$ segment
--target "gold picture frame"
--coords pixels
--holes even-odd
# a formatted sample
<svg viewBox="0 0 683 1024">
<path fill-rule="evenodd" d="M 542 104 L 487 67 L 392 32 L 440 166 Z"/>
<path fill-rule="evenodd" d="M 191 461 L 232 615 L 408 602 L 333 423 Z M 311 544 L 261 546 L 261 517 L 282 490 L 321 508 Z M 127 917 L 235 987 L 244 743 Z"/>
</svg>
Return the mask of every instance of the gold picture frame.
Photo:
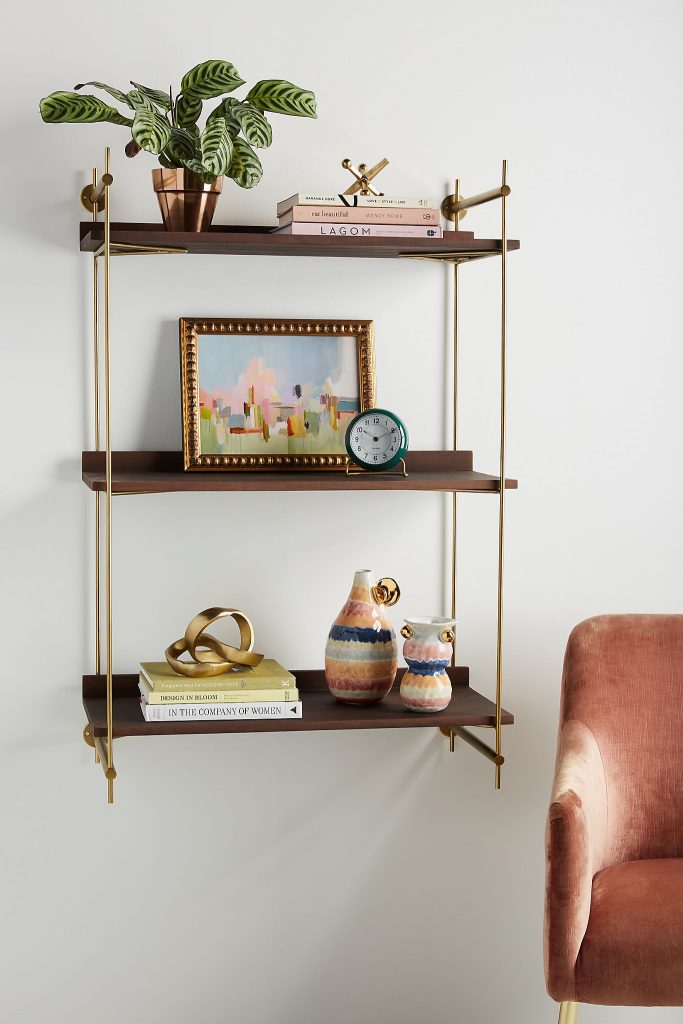
<svg viewBox="0 0 683 1024">
<path fill-rule="evenodd" d="M 345 471 L 348 460 L 344 439 L 346 424 L 356 413 L 375 406 L 374 322 L 367 320 L 261 319 L 239 318 L 180 318 L 180 334 L 184 469 L 189 470 L 338 470 Z M 304 346 L 323 342 L 315 352 Z M 297 349 L 302 368 L 296 366 Z"/>
</svg>

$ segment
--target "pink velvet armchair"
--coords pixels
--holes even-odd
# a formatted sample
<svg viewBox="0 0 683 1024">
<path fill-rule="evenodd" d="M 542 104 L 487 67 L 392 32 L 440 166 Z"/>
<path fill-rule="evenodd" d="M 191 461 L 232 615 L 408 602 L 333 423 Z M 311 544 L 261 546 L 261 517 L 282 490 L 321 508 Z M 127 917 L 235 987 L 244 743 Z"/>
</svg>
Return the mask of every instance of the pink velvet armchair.
<svg viewBox="0 0 683 1024">
<path fill-rule="evenodd" d="M 683 1006 L 683 615 L 618 615 L 593 618 L 578 625 L 569 637 L 564 666 L 556 771 L 548 820 L 545 931 L 546 984 L 551 997 L 561 1003 L 560 1024 L 574 1024 L 579 1002 L 608 1005 Z"/>
</svg>

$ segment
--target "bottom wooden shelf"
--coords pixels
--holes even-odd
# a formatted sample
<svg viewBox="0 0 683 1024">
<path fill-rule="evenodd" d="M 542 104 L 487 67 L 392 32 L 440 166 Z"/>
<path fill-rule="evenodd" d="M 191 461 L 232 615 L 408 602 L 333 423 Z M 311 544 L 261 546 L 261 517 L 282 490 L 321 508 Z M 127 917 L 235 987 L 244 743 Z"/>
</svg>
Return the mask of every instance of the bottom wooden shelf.
<svg viewBox="0 0 683 1024">
<path fill-rule="evenodd" d="M 398 683 L 405 670 L 401 668 L 391 693 L 381 703 L 365 706 L 354 706 L 341 703 L 331 696 L 327 688 L 323 670 L 294 671 L 303 702 L 303 718 L 298 720 L 230 721 L 145 722 L 139 704 L 138 674 L 115 674 L 113 680 L 114 703 L 113 736 L 200 734 L 250 732 L 296 732 L 320 730 L 480 726 L 495 726 L 495 703 L 470 688 L 468 667 L 456 667 L 448 670 L 453 686 L 453 698 L 448 708 L 440 713 L 420 714 L 407 711 L 399 700 Z M 83 678 L 83 702 L 87 718 L 95 737 L 106 737 L 106 677 L 86 674 Z M 502 720 L 504 724 L 513 724 L 513 714 L 503 710 Z"/>
</svg>

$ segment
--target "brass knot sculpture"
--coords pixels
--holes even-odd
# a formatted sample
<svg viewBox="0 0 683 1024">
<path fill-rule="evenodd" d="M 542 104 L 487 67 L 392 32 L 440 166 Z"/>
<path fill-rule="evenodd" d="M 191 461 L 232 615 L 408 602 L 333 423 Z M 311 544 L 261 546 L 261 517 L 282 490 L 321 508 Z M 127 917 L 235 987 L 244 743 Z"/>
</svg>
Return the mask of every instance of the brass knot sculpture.
<svg viewBox="0 0 683 1024">
<path fill-rule="evenodd" d="M 252 624 L 245 614 L 237 609 L 214 607 L 202 611 L 191 620 L 186 629 L 184 636 L 170 645 L 165 652 L 167 662 L 175 672 L 190 677 L 209 677 L 223 674 L 236 665 L 255 667 L 263 660 L 264 655 L 253 651 L 254 633 Z M 239 648 L 223 643 L 205 631 L 212 623 L 227 617 L 233 618 L 238 625 L 240 636 L 240 644 Z M 180 660 L 181 656 L 187 652 L 193 660 L 189 662 Z"/>
<path fill-rule="evenodd" d="M 353 195 L 357 192 L 364 196 L 371 194 L 378 196 L 384 195 L 369 183 L 376 175 L 388 165 L 388 159 L 384 158 L 370 169 L 363 163 L 359 164 L 357 168 L 352 164 L 350 159 L 346 158 L 342 161 L 342 167 L 350 172 L 356 179 L 354 183 L 345 190 L 344 195 Z"/>
</svg>

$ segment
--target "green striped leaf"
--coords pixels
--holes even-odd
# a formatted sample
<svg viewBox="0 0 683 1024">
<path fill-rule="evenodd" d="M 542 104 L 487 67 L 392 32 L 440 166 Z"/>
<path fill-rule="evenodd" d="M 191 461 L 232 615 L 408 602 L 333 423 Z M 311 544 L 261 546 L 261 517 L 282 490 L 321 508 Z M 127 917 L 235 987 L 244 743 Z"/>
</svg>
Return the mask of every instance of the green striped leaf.
<svg viewBox="0 0 683 1024">
<path fill-rule="evenodd" d="M 313 92 L 301 88 L 289 82 L 280 80 L 264 80 L 257 83 L 250 91 L 246 99 L 261 111 L 265 110 L 288 115 L 316 118 L 317 114 L 315 96 Z"/>
<path fill-rule="evenodd" d="M 218 118 L 224 118 L 227 123 L 227 129 L 232 137 L 240 134 L 240 123 L 234 115 L 234 109 L 240 105 L 240 100 L 227 96 L 227 98 L 221 100 L 211 113 L 206 120 L 207 125 Z"/>
<path fill-rule="evenodd" d="M 205 169 L 216 177 L 224 175 L 230 167 L 233 151 L 233 142 L 226 119 L 222 117 L 216 117 L 207 124 L 201 136 L 201 145 L 202 163 Z"/>
<path fill-rule="evenodd" d="M 177 99 L 175 109 L 176 122 L 179 127 L 187 128 L 196 125 L 202 111 L 202 99 L 191 99 L 182 94 Z"/>
<path fill-rule="evenodd" d="M 131 83 L 138 92 L 145 96 L 153 103 L 166 111 L 170 110 L 170 97 L 169 93 L 163 91 L 150 88 L 135 82 L 131 80 Z"/>
<path fill-rule="evenodd" d="M 172 128 L 169 142 L 165 147 L 163 155 L 171 161 L 171 166 L 177 167 L 186 165 L 187 161 L 198 157 L 195 139 L 186 129 L 178 128 Z"/>
<path fill-rule="evenodd" d="M 103 83 L 95 81 L 83 83 L 74 86 L 74 90 L 78 91 L 88 86 L 94 87 L 106 92 L 120 103 L 129 106 L 131 105 L 126 94 L 122 91 Z"/>
<path fill-rule="evenodd" d="M 270 146 L 272 141 L 272 130 L 263 113 L 249 103 L 238 103 L 234 110 L 234 117 L 239 124 L 248 143 L 258 148 L 266 148 Z"/>
<path fill-rule="evenodd" d="M 232 63 L 224 60 L 210 60 L 197 65 L 184 76 L 181 83 L 181 92 L 189 99 L 207 99 L 231 92 L 236 88 L 244 83 Z"/>
<path fill-rule="evenodd" d="M 151 111 L 155 111 L 157 109 L 150 99 L 138 90 L 138 89 L 129 91 L 127 98 L 129 105 L 137 112 L 142 110 Z"/>
<path fill-rule="evenodd" d="M 246 189 L 255 187 L 260 181 L 263 173 L 262 166 L 257 156 L 247 142 L 240 137 L 233 139 L 233 155 L 228 174 L 239 186 Z"/>
<path fill-rule="evenodd" d="M 226 121 L 234 121 L 234 108 L 240 105 L 240 100 L 236 99 L 232 96 L 227 96 L 218 103 L 207 117 L 207 124 L 215 118 L 225 118 Z M 240 125 L 238 125 L 238 132 L 240 129 Z"/>
<path fill-rule="evenodd" d="M 40 100 L 40 111 L 42 119 L 47 123 L 81 123 L 108 122 L 132 127 L 133 122 L 92 95 L 58 91 Z"/>
<path fill-rule="evenodd" d="M 192 171 L 196 174 L 206 183 L 212 184 L 215 180 L 216 176 L 207 170 L 199 160 L 188 160 L 185 164 L 188 170 Z"/>
<path fill-rule="evenodd" d="M 136 143 L 143 149 L 152 153 L 158 154 L 167 147 L 171 134 L 171 128 L 166 119 L 160 114 L 153 110 L 140 109 L 136 112 L 132 127 L 132 135 Z"/>
</svg>

